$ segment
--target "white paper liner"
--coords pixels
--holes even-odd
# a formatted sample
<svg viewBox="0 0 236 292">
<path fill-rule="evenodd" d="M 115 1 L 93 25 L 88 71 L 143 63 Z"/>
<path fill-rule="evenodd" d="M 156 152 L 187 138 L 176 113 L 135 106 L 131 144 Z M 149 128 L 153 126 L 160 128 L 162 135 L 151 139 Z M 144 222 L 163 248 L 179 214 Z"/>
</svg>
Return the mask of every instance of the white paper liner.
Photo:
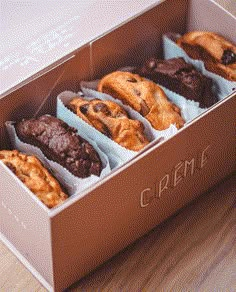
<svg viewBox="0 0 236 292">
<path fill-rule="evenodd" d="M 186 123 L 191 121 L 198 116 L 207 110 L 207 108 L 200 108 L 199 102 L 193 101 L 194 100 L 189 100 L 182 96 L 158 84 L 164 91 L 165 93 L 171 101 L 179 107 L 181 111 L 181 115 L 184 119 Z"/>
<path fill-rule="evenodd" d="M 86 139 L 94 148 L 100 156 L 102 162 L 103 168 L 102 173 L 101 171 L 100 177 L 93 175 L 87 178 L 80 178 L 76 177 L 66 169 L 58 163 L 51 160 L 47 159 L 43 153 L 38 147 L 22 142 L 18 137 L 15 130 L 14 122 L 9 121 L 5 123 L 9 136 L 12 145 L 14 149 L 18 149 L 19 151 L 30 155 L 34 155 L 41 160 L 45 167 L 50 170 L 53 175 L 65 186 L 67 191 L 70 196 L 75 195 L 79 195 L 79 191 L 80 192 L 90 186 L 94 183 L 101 179 L 105 176 L 111 171 L 108 159 L 104 153 L 97 147 L 97 145 L 88 139 Z"/>
<path fill-rule="evenodd" d="M 141 114 L 134 110 L 129 106 L 122 103 L 120 100 L 116 99 L 109 95 L 105 93 L 98 92 L 97 90 L 99 79 L 94 81 L 87 82 L 83 81 L 80 84 L 80 86 L 82 91 L 85 96 L 89 96 L 94 98 L 98 98 L 104 100 L 110 100 L 117 103 L 118 104 L 126 110 L 131 118 L 136 119 L 142 122 L 147 132 L 145 132 L 148 136 L 148 132 L 152 133 L 154 139 L 167 139 L 171 137 L 178 132 L 178 130 L 175 125 L 169 125 L 171 126 L 167 129 L 160 131 L 153 128 L 148 120 L 144 118 Z M 133 67 L 129 67 L 127 68 L 131 68 Z"/>
<path fill-rule="evenodd" d="M 110 160 L 111 168 L 115 168 L 123 164 L 131 159 L 138 154 L 138 152 L 129 150 L 123 147 L 97 130 L 97 129 L 93 127 L 87 123 L 66 107 L 66 105 L 75 97 L 80 95 L 70 91 L 63 91 L 57 98 L 57 117 L 61 119 L 71 126 L 79 130 L 80 133 L 84 133 L 98 144 L 101 149 L 105 152 Z M 145 127 L 145 132 L 146 136 L 150 142 L 154 140 L 154 138 L 151 130 Z M 88 100 L 96 98 L 94 96 L 86 95 L 84 98 Z"/>
<path fill-rule="evenodd" d="M 210 78 L 214 81 L 213 91 L 216 95 L 219 100 L 220 100 L 226 97 L 227 95 L 232 94 L 236 87 L 236 82 L 232 81 L 230 81 L 216 74 L 205 69 L 204 62 L 202 61 L 193 59 L 188 56 L 183 49 L 176 44 L 175 40 L 177 40 L 182 35 L 171 33 L 163 35 L 163 43 L 164 57 L 165 59 L 169 59 L 179 57 L 183 57 L 187 63 L 189 63 L 193 65 L 204 75 Z"/>
</svg>

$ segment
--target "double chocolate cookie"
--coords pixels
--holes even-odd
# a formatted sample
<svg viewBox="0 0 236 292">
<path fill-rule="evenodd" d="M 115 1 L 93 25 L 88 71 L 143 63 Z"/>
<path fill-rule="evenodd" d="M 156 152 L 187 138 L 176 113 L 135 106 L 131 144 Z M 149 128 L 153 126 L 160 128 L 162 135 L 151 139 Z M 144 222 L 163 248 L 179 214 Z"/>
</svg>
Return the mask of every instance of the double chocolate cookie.
<svg viewBox="0 0 236 292">
<path fill-rule="evenodd" d="M 81 97 L 77 97 L 72 99 L 68 105 L 69 110 L 70 109 L 77 115 L 89 124 L 108 137 L 129 150 L 138 151 L 144 148 L 149 142 L 144 133 L 144 126 L 140 121 L 131 119 L 128 116 L 125 110 L 116 103 L 111 101 L 105 100 L 94 99 L 89 101 Z"/>
<path fill-rule="evenodd" d="M 39 147 L 47 158 L 58 163 L 67 169 L 73 174 L 78 177 L 83 178 L 90 176 L 92 174 L 99 176 L 102 169 L 102 163 L 99 156 L 93 147 L 85 140 L 78 135 L 77 134 L 77 130 L 69 126 L 59 119 L 52 116 L 45 115 L 38 118 L 26 120 L 24 120 L 16 124 L 16 132 L 21 141 Z"/>
<path fill-rule="evenodd" d="M 180 114 L 180 110 L 177 106 L 170 102 L 162 89 L 153 82 L 141 77 L 137 74 L 126 72 L 117 71 L 107 75 L 100 80 L 98 87 L 98 91 L 106 93 L 117 99 L 121 100 L 125 104 L 127 104 L 147 119 L 155 129 L 159 130 L 163 130 L 168 128 L 171 124 L 175 124 L 177 128 L 181 128 L 184 124 L 184 121 Z"/>
<path fill-rule="evenodd" d="M 218 101 L 215 95 L 212 90 L 213 83 L 211 79 L 205 76 L 195 69 L 193 65 L 186 63 L 183 58 L 175 58 L 167 60 L 161 60 L 152 58 L 146 62 L 142 68 L 136 70 L 136 72 L 142 76 L 151 80 L 185 97 L 185 98 L 199 102 L 201 107 L 209 107 Z"/>
</svg>

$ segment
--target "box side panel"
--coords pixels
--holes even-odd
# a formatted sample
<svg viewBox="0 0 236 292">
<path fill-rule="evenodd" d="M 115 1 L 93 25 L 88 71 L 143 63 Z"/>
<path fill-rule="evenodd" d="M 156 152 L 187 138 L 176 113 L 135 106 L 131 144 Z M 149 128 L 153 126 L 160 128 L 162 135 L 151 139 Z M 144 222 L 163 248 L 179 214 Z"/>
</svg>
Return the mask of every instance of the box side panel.
<svg viewBox="0 0 236 292">
<path fill-rule="evenodd" d="M 24 259 L 24 264 L 28 263 L 31 264 L 26 268 L 30 269 L 30 265 L 51 285 L 53 284 L 52 256 L 51 247 L 51 234 L 50 219 L 46 210 L 41 206 L 39 204 L 26 188 L 12 173 L 6 166 L 0 163 L 1 184 L 0 185 L 0 232 L 5 238 L 5 243 L 11 242 L 9 246 L 10 250 L 13 245 L 17 251 L 16 255 L 22 255 L 19 259 Z"/>
<path fill-rule="evenodd" d="M 188 27 L 188 31 L 197 30 L 212 31 L 220 34 L 224 36 L 228 39 L 236 43 L 236 36 L 235 32 L 236 22 L 236 17 L 229 13 L 224 10 L 223 8 L 213 1 L 197 0 L 191 0 L 191 4 L 189 7 Z M 232 2 L 233 3 L 229 4 L 232 10 L 233 5 L 235 5 L 234 15 L 236 14 L 236 4 Z M 224 4 L 227 5 L 227 3 Z"/>
<path fill-rule="evenodd" d="M 170 140 L 149 152 L 102 185 L 52 218 L 52 232 L 55 286 L 58 291 L 74 282 L 149 230 L 215 184 L 235 169 L 235 132 L 236 96 L 233 97 L 213 109 Z"/>
<path fill-rule="evenodd" d="M 99 78 L 103 75 L 124 66 L 131 66 L 141 64 L 149 57 L 161 54 L 162 34 L 168 31 L 171 31 L 183 33 L 186 29 L 186 21 L 187 13 L 186 13 L 188 1 L 184 0 L 169 0 L 162 3 L 133 20 L 92 43 L 92 54 L 93 76 L 94 79 Z"/>
</svg>

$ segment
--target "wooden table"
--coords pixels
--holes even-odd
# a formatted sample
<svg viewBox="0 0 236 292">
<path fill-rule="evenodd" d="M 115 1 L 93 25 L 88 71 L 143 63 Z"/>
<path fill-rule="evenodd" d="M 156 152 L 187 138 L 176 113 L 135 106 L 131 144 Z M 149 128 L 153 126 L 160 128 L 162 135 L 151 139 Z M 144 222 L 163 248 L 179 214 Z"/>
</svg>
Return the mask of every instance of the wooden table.
<svg viewBox="0 0 236 292">
<path fill-rule="evenodd" d="M 168 291 L 236 291 L 236 183 L 236 174 L 200 197 L 175 215 L 127 248 L 69 289 L 70 291 Z M 46 291 L 31 274 L 4 245 L 0 242 L 0 292 L 7 292 L 22 291 L 26 292 L 39 291 Z"/>
</svg>

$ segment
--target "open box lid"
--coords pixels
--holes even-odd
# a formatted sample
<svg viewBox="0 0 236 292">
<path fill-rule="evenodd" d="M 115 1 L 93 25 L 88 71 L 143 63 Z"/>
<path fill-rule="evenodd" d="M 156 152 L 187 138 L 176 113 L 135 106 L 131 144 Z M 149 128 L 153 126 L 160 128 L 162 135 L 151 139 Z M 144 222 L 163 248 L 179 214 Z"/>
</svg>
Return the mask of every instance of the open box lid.
<svg viewBox="0 0 236 292">
<path fill-rule="evenodd" d="M 107 0 L 103 1 L 93 0 L 88 1 L 68 1 L 64 2 L 48 1 L 44 8 L 38 2 L 34 3 L 24 2 L 16 2 L 6 1 L 1 4 L 2 8 L 1 15 L 1 26 L 0 63 L 1 76 L 0 77 L 0 93 L 3 97 L 11 90 L 13 90 L 26 82 L 28 78 L 42 70 L 58 60 L 63 61 L 62 58 L 69 59 L 71 53 L 127 21 L 160 2 L 166 1 L 164 0 L 149 0 L 141 1 L 127 0 L 123 1 Z"/>
</svg>

